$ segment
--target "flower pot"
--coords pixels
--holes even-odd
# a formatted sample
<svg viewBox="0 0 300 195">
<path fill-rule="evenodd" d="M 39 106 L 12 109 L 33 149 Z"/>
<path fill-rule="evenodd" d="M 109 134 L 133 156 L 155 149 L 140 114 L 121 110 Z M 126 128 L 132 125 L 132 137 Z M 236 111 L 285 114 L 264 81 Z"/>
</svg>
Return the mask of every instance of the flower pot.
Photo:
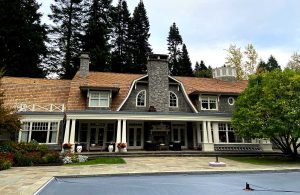
<svg viewBox="0 0 300 195">
<path fill-rule="evenodd" d="M 82 151 L 82 146 L 80 145 L 78 145 L 76 149 L 77 153 L 81 153 Z"/>
<path fill-rule="evenodd" d="M 113 145 L 109 145 L 108 148 L 108 152 L 111 152 L 109 153 L 113 152 L 114 145 L 113 147 Z"/>
<path fill-rule="evenodd" d="M 123 153 L 127 152 L 127 148 L 121 148 L 118 150 L 122 153 Z"/>
</svg>

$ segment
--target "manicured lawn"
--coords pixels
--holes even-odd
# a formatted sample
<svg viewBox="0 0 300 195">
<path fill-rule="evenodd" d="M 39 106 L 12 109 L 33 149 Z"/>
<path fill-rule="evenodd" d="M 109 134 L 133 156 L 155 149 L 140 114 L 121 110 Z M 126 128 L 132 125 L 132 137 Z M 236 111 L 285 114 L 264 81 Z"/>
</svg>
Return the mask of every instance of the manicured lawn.
<svg viewBox="0 0 300 195">
<path fill-rule="evenodd" d="M 85 161 L 87 162 L 78 163 L 66 164 L 71 166 L 74 165 L 87 165 L 104 164 L 124 164 L 126 163 L 123 158 L 117 157 L 103 157 L 99 158 L 91 160 Z"/>
<path fill-rule="evenodd" d="M 299 165 L 300 165 L 300 160 L 297 160 L 297 161 L 282 157 L 223 157 L 226 159 L 232 160 L 240 162 L 249 163 L 259 165 L 274 165 L 289 164 L 294 165 L 292 164 Z"/>
</svg>

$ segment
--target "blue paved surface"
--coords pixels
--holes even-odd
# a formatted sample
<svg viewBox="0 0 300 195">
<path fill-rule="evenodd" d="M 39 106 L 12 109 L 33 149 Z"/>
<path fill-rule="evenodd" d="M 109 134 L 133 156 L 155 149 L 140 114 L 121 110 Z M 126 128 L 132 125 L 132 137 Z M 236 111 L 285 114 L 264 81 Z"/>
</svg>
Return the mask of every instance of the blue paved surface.
<svg viewBox="0 0 300 195">
<path fill-rule="evenodd" d="M 236 195 L 245 194 L 252 195 L 257 194 L 261 195 L 274 194 L 300 194 L 300 172 L 286 172 L 284 173 L 258 173 L 236 174 L 232 173 L 226 174 L 185 174 L 163 175 L 113 176 L 94 177 L 74 178 L 56 178 L 49 183 L 43 190 L 37 193 L 43 195 L 63 194 L 65 195 L 69 194 L 76 195 L 86 194 L 90 195 L 97 194 L 97 195 L 102 194 L 108 195 L 112 194 L 127 195 L 140 195 L 142 194 L 149 195 L 173 194 L 171 195 L 184 194 L 190 195 L 197 194 L 210 195 L 223 194 Z M 245 185 L 247 181 L 254 190 L 255 191 L 244 191 Z"/>
</svg>

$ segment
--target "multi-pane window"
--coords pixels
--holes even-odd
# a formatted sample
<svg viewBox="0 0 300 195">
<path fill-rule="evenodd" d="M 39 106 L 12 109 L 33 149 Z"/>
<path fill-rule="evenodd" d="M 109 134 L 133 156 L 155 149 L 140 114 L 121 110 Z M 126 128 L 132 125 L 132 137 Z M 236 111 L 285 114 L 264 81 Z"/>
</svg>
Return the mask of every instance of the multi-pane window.
<svg viewBox="0 0 300 195">
<path fill-rule="evenodd" d="M 89 107 L 109 107 L 109 92 L 107 91 L 90 91 L 89 94 Z"/>
<path fill-rule="evenodd" d="M 34 140 L 40 143 L 57 143 L 58 127 L 59 122 L 24 122 L 22 126 L 22 129 L 20 133 L 20 141 L 23 142 L 28 142 Z"/>
<path fill-rule="evenodd" d="M 219 141 L 222 143 L 228 143 L 243 142 L 243 140 L 235 134 L 234 129 L 230 123 L 220 123 L 218 124 L 219 132 Z"/>
<path fill-rule="evenodd" d="M 217 97 L 209 96 L 202 96 L 201 99 L 201 110 L 217 110 Z"/>
<path fill-rule="evenodd" d="M 173 92 L 169 92 L 169 106 L 172 107 L 177 107 L 178 105 L 178 99 L 175 93 Z"/>
<path fill-rule="evenodd" d="M 142 91 L 140 91 L 137 95 L 136 102 L 136 106 L 143 107 L 147 106 L 146 105 L 146 91 L 144 90 Z"/>
</svg>

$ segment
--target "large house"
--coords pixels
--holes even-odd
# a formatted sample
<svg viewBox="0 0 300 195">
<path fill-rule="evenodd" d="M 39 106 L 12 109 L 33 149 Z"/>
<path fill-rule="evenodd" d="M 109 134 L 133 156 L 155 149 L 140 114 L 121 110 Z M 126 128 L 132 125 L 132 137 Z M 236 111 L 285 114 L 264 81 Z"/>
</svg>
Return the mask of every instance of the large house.
<svg viewBox="0 0 300 195">
<path fill-rule="evenodd" d="M 234 107 L 235 100 L 247 85 L 247 81 L 236 81 L 235 68 L 225 67 L 218 68 L 213 71 L 214 78 L 204 78 L 173 76 L 169 75 L 167 55 L 150 55 L 147 67 L 147 74 L 127 74 L 89 71 L 89 57 L 86 53 L 80 56 L 80 69 L 72 80 L 55 80 L 31 78 L 7 77 L 2 77 L 2 87 L 5 92 L 5 105 L 15 107 L 20 115 L 23 126 L 19 133 L 18 142 L 28 142 L 32 140 L 47 144 L 54 148 L 61 148 L 63 143 L 80 143 L 87 150 L 105 149 L 108 144 L 127 143 L 127 150 L 145 150 L 168 149 L 169 145 L 179 145 L 181 149 L 196 149 L 204 151 L 251 151 L 255 150 L 270 151 L 272 146 L 268 141 L 245 139 L 236 135 L 230 121 Z M 114 151 L 119 151 L 116 146 Z"/>
</svg>

